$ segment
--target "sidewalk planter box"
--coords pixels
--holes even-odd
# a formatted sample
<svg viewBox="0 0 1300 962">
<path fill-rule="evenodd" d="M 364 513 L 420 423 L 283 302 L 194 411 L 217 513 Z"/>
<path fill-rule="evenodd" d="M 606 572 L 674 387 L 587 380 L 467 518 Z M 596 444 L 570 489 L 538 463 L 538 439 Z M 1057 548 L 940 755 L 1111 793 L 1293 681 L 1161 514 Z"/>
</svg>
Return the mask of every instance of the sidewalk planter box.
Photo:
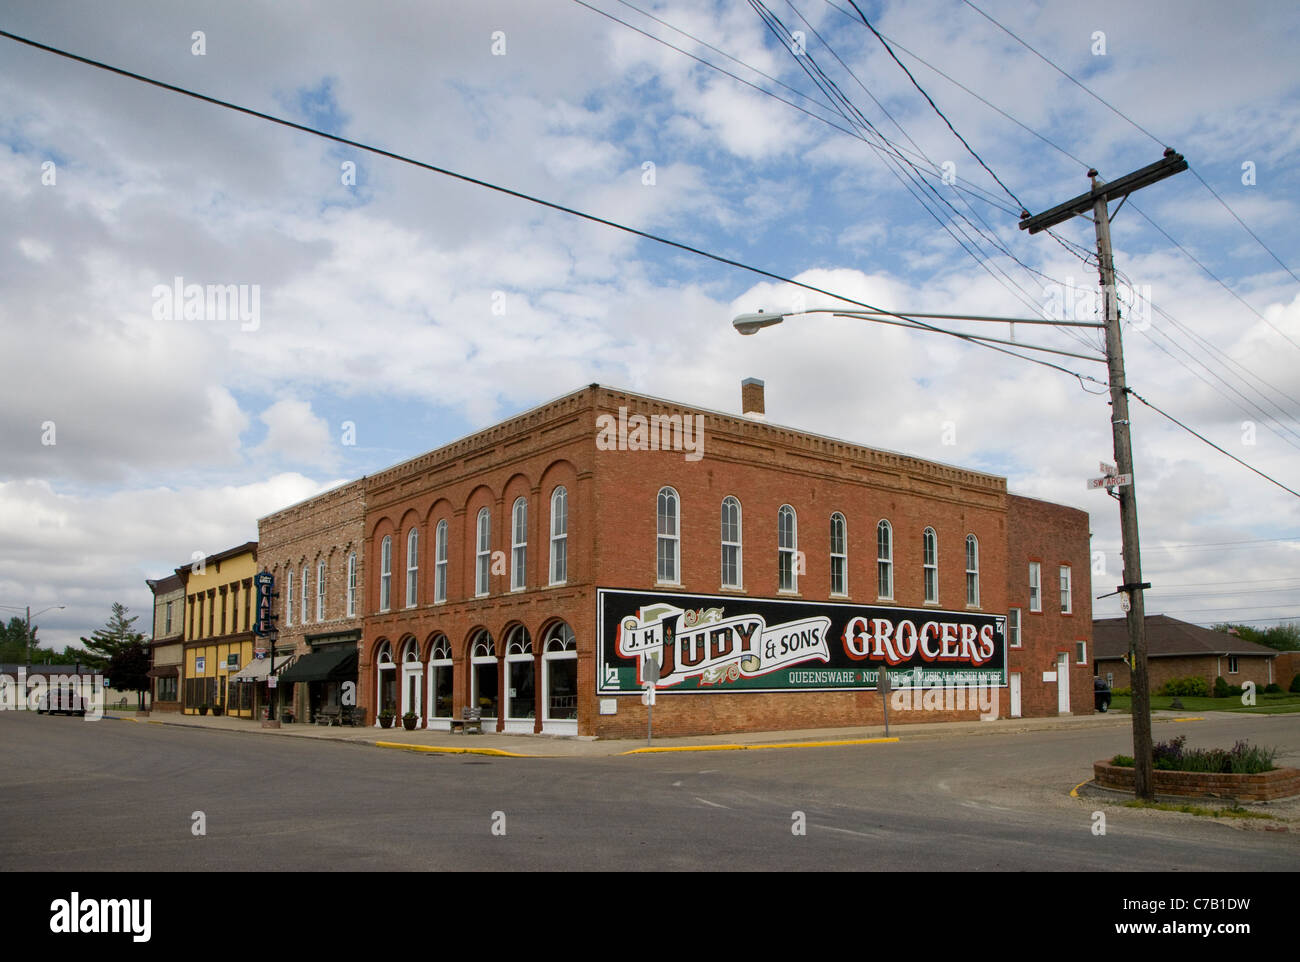
<svg viewBox="0 0 1300 962">
<path fill-rule="evenodd" d="M 418 722 L 418 717 L 412 713 L 402 716 L 404 730 L 411 731 L 415 730 Z"/>
<path fill-rule="evenodd" d="M 1195 797 L 1225 798 L 1246 801 L 1269 801 L 1300 795 L 1300 769 L 1280 768 L 1268 772 L 1253 774 L 1184 772 L 1163 770 L 1153 770 L 1153 789 L 1158 794 Z M 1111 765 L 1108 761 L 1096 761 L 1094 765 L 1095 782 L 1102 787 L 1132 792 L 1134 788 L 1135 768 Z"/>
</svg>

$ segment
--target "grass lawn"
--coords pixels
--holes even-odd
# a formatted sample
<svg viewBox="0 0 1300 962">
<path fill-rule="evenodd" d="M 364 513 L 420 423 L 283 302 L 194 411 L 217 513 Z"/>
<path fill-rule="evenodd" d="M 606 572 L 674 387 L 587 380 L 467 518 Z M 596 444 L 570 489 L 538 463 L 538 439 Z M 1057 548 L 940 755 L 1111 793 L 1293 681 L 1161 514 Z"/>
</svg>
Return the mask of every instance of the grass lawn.
<svg viewBox="0 0 1300 962">
<path fill-rule="evenodd" d="M 1212 711 L 1229 711 L 1264 714 L 1300 712 L 1300 694 L 1264 694 L 1257 691 L 1255 697 L 1256 704 L 1252 707 L 1242 706 L 1240 696 L 1231 696 L 1224 698 L 1181 696 L 1182 708 L 1189 712 Z M 1115 695 L 1109 710 L 1128 713 L 1131 709 L 1131 697 Z M 1171 710 L 1172 696 L 1152 695 L 1151 706 L 1153 710 Z"/>
</svg>

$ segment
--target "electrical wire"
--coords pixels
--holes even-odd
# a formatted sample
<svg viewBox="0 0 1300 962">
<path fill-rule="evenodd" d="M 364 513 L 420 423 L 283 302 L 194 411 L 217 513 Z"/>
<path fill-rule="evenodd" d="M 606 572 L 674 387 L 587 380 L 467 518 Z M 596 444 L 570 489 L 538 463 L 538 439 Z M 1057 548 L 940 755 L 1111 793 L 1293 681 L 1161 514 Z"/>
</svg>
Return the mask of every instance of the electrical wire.
<svg viewBox="0 0 1300 962">
<path fill-rule="evenodd" d="M 48 53 L 174 93 L 369 153 L 481 187 L 689 253 L 878 313 L 910 322 L 920 327 L 948 335 L 975 345 L 1065 373 L 1079 380 L 1103 384 L 1095 378 L 1076 372 L 1057 364 L 980 341 L 968 335 L 943 328 L 790 278 L 783 275 L 554 202 L 382 148 L 204 94 L 86 57 L 0 29 L 0 36 Z"/>
</svg>

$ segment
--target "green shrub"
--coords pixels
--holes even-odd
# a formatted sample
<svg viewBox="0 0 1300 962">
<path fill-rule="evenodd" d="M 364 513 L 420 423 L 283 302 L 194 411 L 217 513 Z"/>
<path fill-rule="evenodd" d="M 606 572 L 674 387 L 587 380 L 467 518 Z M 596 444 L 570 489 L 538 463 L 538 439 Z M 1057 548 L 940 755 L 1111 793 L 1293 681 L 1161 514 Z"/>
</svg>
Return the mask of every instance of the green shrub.
<svg viewBox="0 0 1300 962">
<path fill-rule="evenodd" d="M 1272 770 L 1278 750 L 1251 745 L 1244 741 L 1237 741 L 1231 750 L 1219 749 L 1189 749 L 1185 747 L 1186 736 L 1179 736 L 1166 742 L 1160 742 L 1153 746 L 1153 769 L 1158 770 L 1212 773 L 1229 773 L 1256 774 Z M 1133 766 L 1133 758 L 1117 754 L 1110 763 L 1114 765 L 1128 767 Z"/>
<path fill-rule="evenodd" d="M 1204 678 L 1193 676 L 1171 679 L 1161 688 L 1160 693 L 1167 696 L 1179 696 L 1206 697 L 1209 693 L 1209 687 Z"/>
<path fill-rule="evenodd" d="M 1213 697 L 1218 698 L 1225 698 L 1229 696 L 1230 690 L 1226 680 L 1221 676 L 1217 676 L 1214 687 Z"/>
<path fill-rule="evenodd" d="M 1263 694 L 1279 694 L 1283 693 L 1281 686 L 1275 683 L 1269 683 L 1263 690 Z"/>
<path fill-rule="evenodd" d="M 1300 673 L 1297 673 L 1293 678 L 1288 690 L 1292 693 L 1300 693 Z"/>
<path fill-rule="evenodd" d="M 1115 697 L 1131 697 L 1131 688 L 1116 688 L 1112 690 L 1112 695 Z M 1297 679 L 1300 679 L 1300 675 L 1297 675 Z"/>
</svg>

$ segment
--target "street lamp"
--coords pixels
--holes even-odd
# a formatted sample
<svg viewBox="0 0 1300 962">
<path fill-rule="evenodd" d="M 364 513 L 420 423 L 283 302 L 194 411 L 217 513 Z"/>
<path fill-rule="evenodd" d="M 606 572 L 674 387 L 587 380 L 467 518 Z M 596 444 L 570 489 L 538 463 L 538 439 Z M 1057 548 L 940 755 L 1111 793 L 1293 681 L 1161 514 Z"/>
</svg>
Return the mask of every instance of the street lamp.
<svg viewBox="0 0 1300 962">
<path fill-rule="evenodd" d="M 0 608 L 17 611 L 25 610 L 26 614 L 26 626 L 25 630 L 26 650 L 26 664 L 30 669 L 31 661 L 31 642 L 32 638 L 31 627 L 31 622 L 32 614 L 29 606 L 8 606 L 0 605 Z M 65 605 L 60 604 L 48 607 L 37 612 L 38 617 L 42 614 L 48 611 L 66 609 Z"/>
</svg>

